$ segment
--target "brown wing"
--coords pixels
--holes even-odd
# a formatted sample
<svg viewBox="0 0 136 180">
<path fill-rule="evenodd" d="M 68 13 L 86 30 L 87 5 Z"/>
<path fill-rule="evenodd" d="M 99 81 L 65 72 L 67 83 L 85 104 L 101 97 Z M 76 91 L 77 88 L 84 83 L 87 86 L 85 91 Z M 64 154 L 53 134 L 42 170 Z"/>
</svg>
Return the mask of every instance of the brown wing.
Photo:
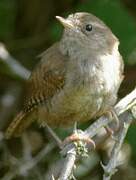
<svg viewBox="0 0 136 180">
<path fill-rule="evenodd" d="M 64 84 L 65 74 L 65 65 L 67 61 L 67 58 L 61 54 L 58 48 L 58 44 L 56 44 L 50 48 L 42 54 L 42 59 L 41 61 L 34 71 L 33 71 L 29 80 L 27 84 L 27 89 L 28 89 L 27 93 L 27 97 L 25 102 L 24 109 L 26 111 L 31 111 L 31 109 L 39 104 L 40 104 L 51 98 L 58 90 L 62 88 Z"/>
<path fill-rule="evenodd" d="M 41 62 L 37 65 L 35 69 L 32 73 L 27 83 L 27 94 L 26 96 L 23 110 L 16 116 L 9 126 L 6 132 L 6 137 L 9 138 L 12 136 L 17 136 L 30 125 L 33 121 L 33 119 L 28 115 L 32 116 L 33 112 L 35 113 L 36 109 L 40 104 L 44 103 L 48 100 L 58 91 L 64 86 L 65 74 L 65 66 L 67 62 L 67 58 L 61 54 L 58 48 L 58 44 L 57 43 L 54 45 L 42 54 L 42 58 Z"/>
</svg>

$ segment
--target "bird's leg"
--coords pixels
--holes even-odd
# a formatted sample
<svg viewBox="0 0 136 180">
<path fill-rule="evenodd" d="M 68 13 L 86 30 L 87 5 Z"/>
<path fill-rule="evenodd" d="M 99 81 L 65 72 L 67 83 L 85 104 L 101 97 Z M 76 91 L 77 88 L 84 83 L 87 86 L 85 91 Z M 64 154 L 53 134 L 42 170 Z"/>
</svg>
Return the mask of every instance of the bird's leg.
<svg viewBox="0 0 136 180">
<path fill-rule="evenodd" d="M 111 108 L 105 112 L 105 114 L 109 119 L 113 119 L 115 121 L 116 125 L 116 132 L 119 128 L 119 124 L 120 126 L 119 121 L 119 119 L 114 109 L 115 108 Z M 105 127 L 105 128 L 108 134 L 110 134 L 112 136 L 114 133 L 112 129 L 108 126 Z"/>
<path fill-rule="evenodd" d="M 75 123 L 74 126 L 73 134 L 69 136 L 65 139 L 63 140 L 65 141 L 61 141 L 61 140 L 53 130 L 46 124 L 45 126 L 49 133 L 55 141 L 57 145 L 58 145 L 60 149 L 62 149 L 68 144 L 73 142 L 81 144 L 79 143 L 82 142 L 89 145 L 92 145 L 95 150 L 95 142 L 90 138 L 86 136 L 82 130 L 78 130 L 77 127 L 77 123 Z"/>
<path fill-rule="evenodd" d="M 72 135 L 69 136 L 65 139 L 64 140 L 62 144 L 62 148 L 63 147 L 70 143 L 71 142 L 80 142 L 81 141 L 87 144 L 89 144 L 93 145 L 94 150 L 96 146 L 95 147 L 95 143 L 92 139 L 85 135 L 83 131 L 78 129 L 77 128 L 77 123 L 74 124 L 74 129 Z"/>
</svg>

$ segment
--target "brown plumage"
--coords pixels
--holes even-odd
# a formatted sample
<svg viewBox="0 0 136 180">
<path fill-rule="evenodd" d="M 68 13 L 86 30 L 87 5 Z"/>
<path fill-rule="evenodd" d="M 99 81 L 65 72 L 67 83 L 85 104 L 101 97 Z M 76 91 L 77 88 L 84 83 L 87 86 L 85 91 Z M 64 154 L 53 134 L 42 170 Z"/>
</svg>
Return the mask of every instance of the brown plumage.
<svg viewBox="0 0 136 180">
<path fill-rule="evenodd" d="M 23 110 L 17 115 L 8 128 L 6 132 L 6 138 L 10 138 L 12 136 L 16 136 L 20 135 L 22 131 L 28 127 L 32 122 L 38 118 L 37 112 L 38 107 L 50 100 L 55 93 L 64 86 L 64 70 L 65 72 L 64 62 L 62 56 L 58 50 L 57 52 L 57 44 L 56 44 L 47 50 L 45 55 L 41 55 L 43 58 L 41 62 L 37 65 L 35 69 L 32 73 L 27 83 L 27 88 L 26 101 L 25 99 Z M 47 60 L 45 64 L 44 61 Z"/>
<path fill-rule="evenodd" d="M 82 122 L 87 121 L 104 113 L 113 106 L 116 101 L 118 90 L 123 78 L 123 62 L 118 50 L 119 41 L 113 34 L 109 28 L 100 20 L 91 14 L 87 13 L 76 13 L 72 15 L 69 15 L 67 19 L 56 17 L 65 27 L 63 35 L 60 41 L 52 46 L 41 55 L 41 62 L 37 65 L 27 83 L 28 91 L 26 96 L 23 110 L 18 114 L 9 126 L 6 132 L 6 137 L 17 136 L 23 132 L 33 121 L 37 120 L 39 124 L 44 126 L 46 122 L 49 126 L 65 126 L 72 125 L 75 121 Z"/>
</svg>

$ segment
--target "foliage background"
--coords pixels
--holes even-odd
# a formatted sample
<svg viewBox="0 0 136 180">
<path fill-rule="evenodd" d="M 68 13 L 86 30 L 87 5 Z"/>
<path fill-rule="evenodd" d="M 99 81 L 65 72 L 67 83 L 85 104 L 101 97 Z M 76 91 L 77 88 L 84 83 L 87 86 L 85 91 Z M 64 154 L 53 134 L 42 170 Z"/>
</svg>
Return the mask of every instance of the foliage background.
<svg viewBox="0 0 136 180">
<path fill-rule="evenodd" d="M 112 30 L 120 40 L 120 50 L 125 62 L 125 79 L 120 89 L 119 98 L 122 97 L 133 89 L 136 84 L 136 0 L 57 0 L 59 1 L 51 0 L 0 0 L 0 40 L 6 47 L 12 56 L 18 60 L 22 65 L 31 70 L 39 60 L 36 56 L 50 46 L 55 41 L 59 40 L 62 30 L 62 28 L 59 23 L 55 20 L 55 16 L 58 15 L 65 16 L 76 11 L 85 11 L 90 12 L 101 18 Z M 29 161 L 33 160 L 47 146 L 48 146 L 51 141 L 46 134 L 44 130 L 38 128 L 34 125 L 20 138 L 7 141 L 2 138 L 2 133 L 16 113 L 21 109 L 24 93 L 24 89 L 25 81 L 18 78 L 15 74 L 10 72 L 5 63 L 0 60 L 0 128 L 1 132 L 0 137 L 0 178 L 5 180 L 10 179 L 37 179 L 48 179 L 48 175 L 53 166 L 59 159 L 59 150 L 57 147 L 53 147 L 45 157 L 37 164 L 28 170 L 21 172 L 18 170 L 21 165 L 25 165 Z M 126 164 L 120 168 L 119 173 L 112 178 L 114 179 L 120 179 L 118 178 L 134 180 L 136 177 L 136 140 L 136 128 L 134 124 L 129 130 L 124 147 L 124 156 L 126 160 Z M 102 175 L 102 170 L 99 163 L 101 158 L 106 156 L 104 145 L 99 148 L 98 153 L 93 153 L 89 158 L 81 160 L 80 166 L 77 168 L 76 175 L 79 179 L 101 179 Z M 63 139 L 66 136 L 63 130 L 58 129 L 57 132 Z"/>
</svg>

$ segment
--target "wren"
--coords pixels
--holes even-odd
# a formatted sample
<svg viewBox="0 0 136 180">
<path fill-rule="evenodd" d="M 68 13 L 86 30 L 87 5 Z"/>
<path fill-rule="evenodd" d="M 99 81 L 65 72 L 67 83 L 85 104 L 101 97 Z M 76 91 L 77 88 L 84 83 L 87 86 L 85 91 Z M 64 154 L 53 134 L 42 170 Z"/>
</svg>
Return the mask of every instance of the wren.
<svg viewBox="0 0 136 180">
<path fill-rule="evenodd" d="M 47 124 L 52 127 L 64 127 L 71 126 L 76 122 L 84 122 L 100 116 L 112 108 L 117 99 L 118 90 L 123 79 L 124 64 L 118 49 L 119 41 L 109 28 L 99 19 L 90 13 L 80 12 L 70 15 L 65 19 L 56 15 L 57 20 L 64 26 L 64 30 L 61 39 L 44 52 L 41 54 L 41 60 L 37 66 L 36 66 L 27 82 L 27 92 L 23 108 L 19 114 L 13 119 L 6 132 L 6 137 L 8 138 L 20 135 L 32 122 L 37 121 L 41 127 Z"/>
</svg>

